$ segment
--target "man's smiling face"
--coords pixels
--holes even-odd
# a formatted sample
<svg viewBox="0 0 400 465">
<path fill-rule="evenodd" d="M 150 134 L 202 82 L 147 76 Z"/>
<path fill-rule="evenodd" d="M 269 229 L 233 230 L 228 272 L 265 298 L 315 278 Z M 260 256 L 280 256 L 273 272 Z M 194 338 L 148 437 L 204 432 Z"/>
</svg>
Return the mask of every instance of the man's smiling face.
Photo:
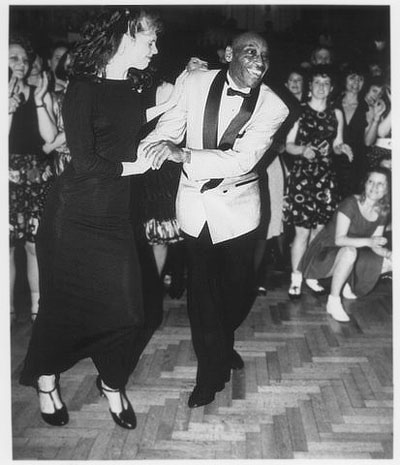
<svg viewBox="0 0 400 465">
<path fill-rule="evenodd" d="M 268 68 L 268 49 L 267 44 L 264 39 L 256 34 L 246 33 L 239 37 L 234 43 L 232 47 L 232 55 L 229 67 L 229 73 L 236 85 L 240 88 L 253 88 L 259 85 Z"/>
</svg>

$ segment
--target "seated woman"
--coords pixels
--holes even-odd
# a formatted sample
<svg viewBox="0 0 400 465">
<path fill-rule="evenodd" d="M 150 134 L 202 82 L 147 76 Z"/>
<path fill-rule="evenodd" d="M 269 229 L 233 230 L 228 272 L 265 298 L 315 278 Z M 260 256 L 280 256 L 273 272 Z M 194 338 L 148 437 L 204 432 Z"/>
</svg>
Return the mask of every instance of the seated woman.
<svg viewBox="0 0 400 465">
<path fill-rule="evenodd" d="M 392 252 L 386 247 L 387 239 L 383 236 L 390 212 L 390 183 L 391 173 L 387 168 L 377 167 L 367 173 L 363 194 L 359 195 L 353 195 L 345 199 L 339 206 L 331 221 L 315 238 L 302 258 L 299 267 L 305 277 L 318 279 L 332 277 L 330 293 L 327 303 L 327 312 L 336 320 L 342 322 L 349 321 L 349 317 L 343 308 L 340 297 L 341 291 L 345 298 L 353 299 L 367 294 L 373 289 L 381 274 L 386 273 L 392 270 Z"/>
</svg>

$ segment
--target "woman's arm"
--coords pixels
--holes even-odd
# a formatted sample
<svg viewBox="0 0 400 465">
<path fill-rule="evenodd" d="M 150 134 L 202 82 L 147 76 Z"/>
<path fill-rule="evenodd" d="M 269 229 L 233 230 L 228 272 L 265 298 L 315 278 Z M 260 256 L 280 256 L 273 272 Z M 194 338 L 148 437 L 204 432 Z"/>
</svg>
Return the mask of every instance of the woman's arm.
<svg viewBox="0 0 400 465">
<path fill-rule="evenodd" d="M 378 132 L 378 128 L 381 118 L 382 114 L 383 114 L 386 108 L 384 101 L 380 99 L 373 105 L 372 110 L 368 112 L 366 116 L 367 118 L 367 126 L 365 130 L 364 137 L 364 142 L 366 146 L 372 146 L 375 142 L 377 138 Z"/>
<path fill-rule="evenodd" d="M 47 143 L 53 142 L 57 134 L 57 128 L 55 122 L 55 117 L 53 113 L 53 103 L 51 95 L 47 92 L 48 82 L 47 74 L 45 72 L 39 80 L 38 86 L 35 88 L 34 97 L 38 118 L 39 132 L 44 141 Z"/>
<path fill-rule="evenodd" d="M 351 147 L 347 144 L 343 143 L 343 135 L 344 119 L 342 111 L 338 109 L 335 109 L 335 113 L 338 124 L 336 136 L 333 142 L 333 149 L 334 153 L 338 155 L 343 153 L 347 156 L 350 162 L 353 160 L 353 153 Z"/>
<path fill-rule="evenodd" d="M 8 95 L 9 103 L 8 107 L 9 123 L 9 131 L 10 131 L 13 119 L 14 114 L 18 108 L 20 104 L 20 98 L 17 91 L 16 90 L 18 86 L 18 79 L 14 76 L 12 76 L 9 82 Z"/>
<path fill-rule="evenodd" d="M 368 247 L 372 248 L 375 252 L 375 249 L 381 249 L 383 245 L 385 245 L 387 241 L 382 235 L 383 233 L 383 226 L 379 226 L 371 237 L 357 238 L 349 237 L 348 234 L 351 222 L 351 219 L 343 213 L 339 211 L 337 214 L 335 236 L 335 245 L 339 247 L 356 247 L 354 248 Z"/>
<path fill-rule="evenodd" d="M 388 248 L 382 247 L 387 243 L 387 239 L 383 236 L 385 225 L 381 225 L 376 228 L 376 229 L 372 237 L 379 237 L 380 239 L 384 239 L 380 245 L 381 246 L 376 246 L 372 247 L 372 250 L 378 255 L 385 258 L 391 258 L 392 253 Z"/>
<path fill-rule="evenodd" d="M 392 125 L 391 122 L 391 109 L 388 114 L 385 118 L 381 120 L 378 126 L 377 132 L 377 136 L 379 137 L 386 138 L 390 134 Z"/>
<path fill-rule="evenodd" d="M 59 132 L 53 142 L 49 143 L 45 143 L 42 148 L 43 151 L 47 154 L 51 153 L 54 150 L 63 145 L 66 141 L 65 132 L 64 131 L 60 132 Z"/>
<path fill-rule="evenodd" d="M 312 149 L 311 144 L 305 145 L 299 145 L 295 143 L 296 138 L 299 128 L 299 121 L 296 121 L 291 129 L 288 134 L 286 140 L 286 151 L 290 154 L 296 156 L 303 156 L 308 159 L 313 159 L 316 155 L 315 151 Z"/>
<path fill-rule="evenodd" d="M 156 100 L 156 106 L 146 109 L 146 118 L 148 122 L 169 110 L 175 106 L 180 96 L 183 91 L 183 85 L 186 78 L 189 72 L 185 69 L 177 78 L 174 85 L 168 83 L 157 89 Z"/>
</svg>

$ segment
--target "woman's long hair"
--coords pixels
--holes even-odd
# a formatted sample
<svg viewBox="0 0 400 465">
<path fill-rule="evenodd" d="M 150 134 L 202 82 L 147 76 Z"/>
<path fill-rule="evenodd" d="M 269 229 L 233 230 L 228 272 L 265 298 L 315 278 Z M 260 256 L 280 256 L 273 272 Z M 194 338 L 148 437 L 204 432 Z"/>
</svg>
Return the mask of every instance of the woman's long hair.
<svg viewBox="0 0 400 465">
<path fill-rule="evenodd" d="M 339 78 L 340 94 L 339 96 L 341 100 L 346 93 L 346 89 L 347 79 L 349 76 L 356 75 L 362 77 L 364 81 L 363 85 L 360 91 L 357 96 L 358 101 L 362 100 L 363 93 L 365 92 L 366 82 L 366 70 L 362 65 L 357 63 L 347 65 L 344 69 L 341 70 Z"/>
<path fill-rule="evenodd" d="M 81 33 L 81 38 L 74 47 L 71 53 L 72 60 L 71 67 L 71 74 L 75 76 L 98 76 L 105 77 L 105 69 L 110 60 L 116 53 L 121 42 L 123 35 L 127 32 L 132 38 L 139 32 L 149 30 L 160 31 L 161 25 L 157 15 L 141 9 L 132 9 L 124 8 L 105 12 L 96 19 L 85 24 Z"/>
<path fill-rule="evenodd" d="M 368 170 L 363 180 L 362 184 L 363 188 L 360 197 L 360 202 L 364 204 L 365 198 L 366 200 L 365 187 L 366 183 L 372 173 L 377 173 L 381 174 L 385 176 L 387 181 L 387 192 L 383 198 L 379 200 L 376 206 L 379 214 L 386 217 L 390 214 L 391 210 L 391 171 L 387 168 L 381 166 Z"/>
</svg>

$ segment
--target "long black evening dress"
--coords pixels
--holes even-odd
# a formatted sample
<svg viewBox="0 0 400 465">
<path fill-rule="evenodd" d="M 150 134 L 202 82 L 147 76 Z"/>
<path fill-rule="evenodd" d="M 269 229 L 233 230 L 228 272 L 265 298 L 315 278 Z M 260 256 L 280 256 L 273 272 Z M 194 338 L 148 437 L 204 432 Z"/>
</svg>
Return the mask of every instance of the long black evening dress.
<svg viewBox="0 0 400 465">
<path fill-rule="evenodd" d="M 131 88 L 130 81 L 99 79 L 78 79 L 70 83 L 64 100 L 63 113 L 67 143 L 71 153 L 71 161 L 55 183 L 50 193 L 39 229 L 37 243 L 40 278 L 40 294 L 39 313 L 33 327 L 33 332 L 20 382 L 26 385 L 35 385 L 38 375 L 57 373 L 67 370 L 79 360 L 88 357 L 92 358 L 104 382 L 114 389 L 125 386 L 132 367 L 132 355 L 139 328 L 143 321 L 141 277 L 130 216 L 130 176 L 122 177 L 122 161 L 136 160 L 137 135 L 145 117 L 141 95 Z"/>
</svg>

